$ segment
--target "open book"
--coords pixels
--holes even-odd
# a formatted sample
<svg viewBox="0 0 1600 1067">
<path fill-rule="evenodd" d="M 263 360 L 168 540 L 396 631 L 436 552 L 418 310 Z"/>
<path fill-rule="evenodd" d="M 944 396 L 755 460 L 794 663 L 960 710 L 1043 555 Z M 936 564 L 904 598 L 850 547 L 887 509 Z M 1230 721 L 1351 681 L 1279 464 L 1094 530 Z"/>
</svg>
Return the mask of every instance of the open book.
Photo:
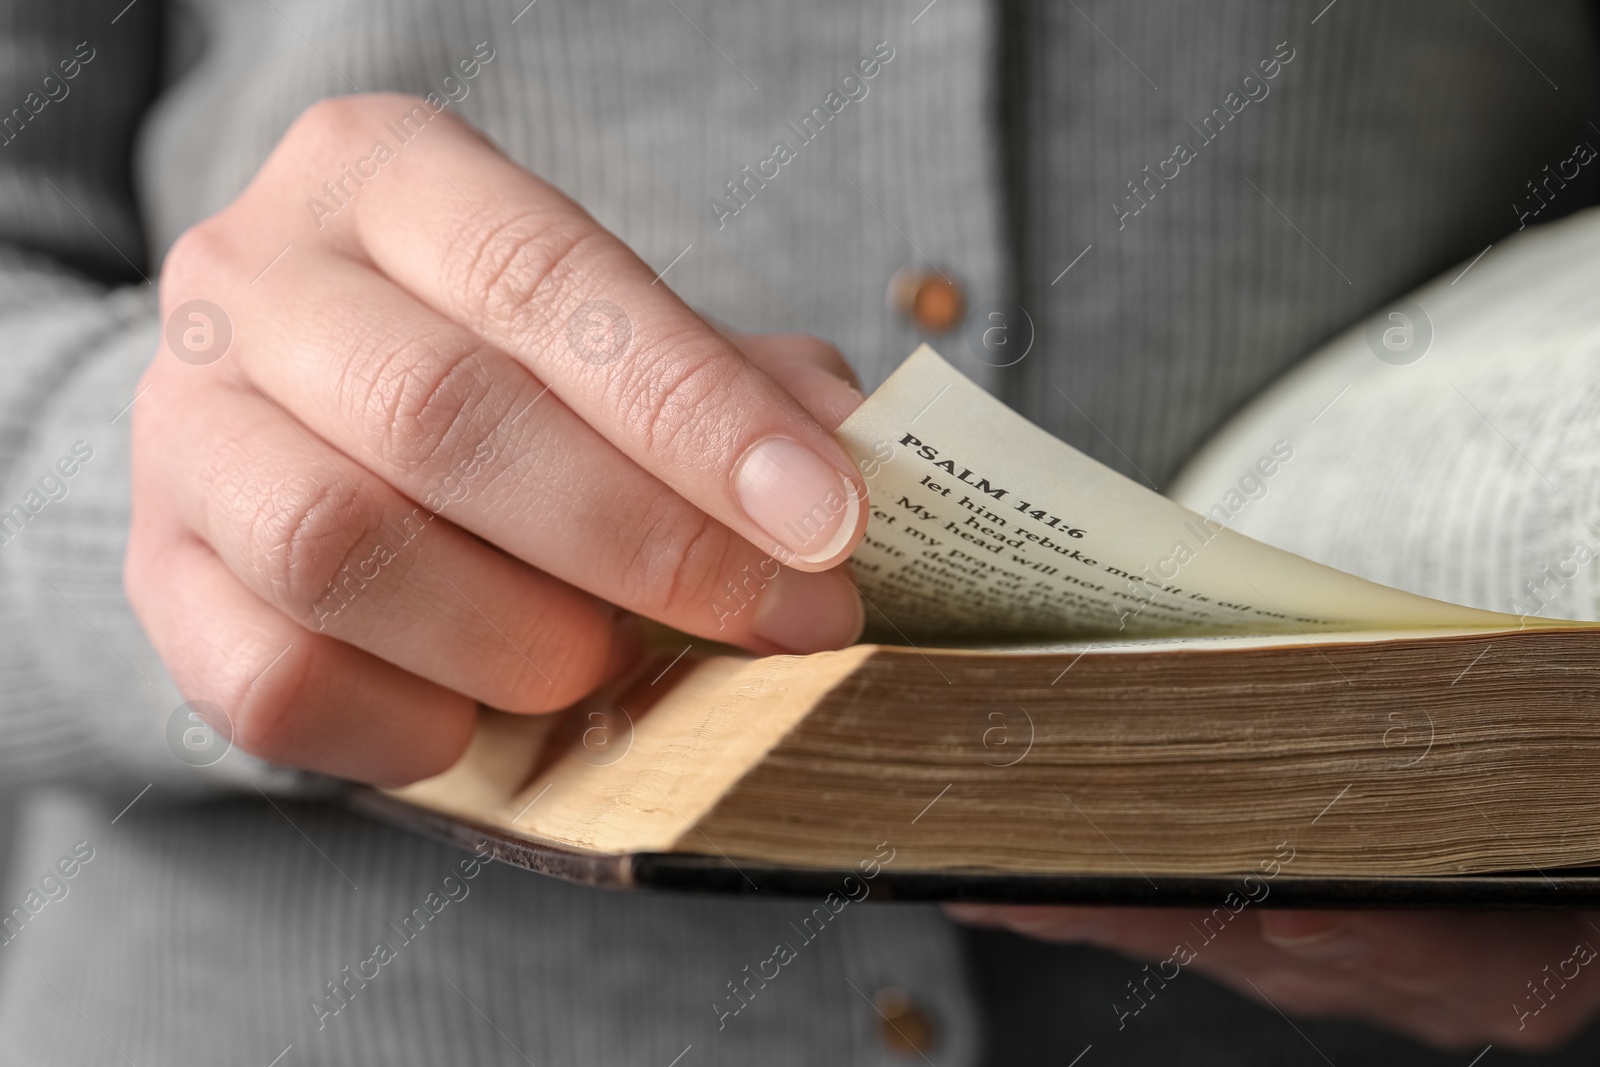
<svg viewBox="0 0 1600 1067">
<path fill-rule="evenodd" d="M 1553 619 L 1552 604 L 1591 617 L 1589 535 L 1572 526 L 1594 494 L 1600 434 L 1583 428 L 1600 413 L 1600 319 L 1584 286 L 1541 267 L 1541 285 L 1571 288 L 1570 303 L 1501 302 L 1499 318 L 1476 311 L 1486 292 L 1527 286 L 1528 264 L 1600 256 L 1597 223 L 1585 221 L 1478 262 L 1472 285 L 1434 284 L 1394 314 L 1429 333 L 1433 353 L 1420 360 L 1379 358 L 1392 319 L 1342 338 L 1233 424 L 1183 477 L 1177 503 L 1102 466 L 1010 412 L 924 345 L 838 431 L 870 488 L 871 524 L 852 563 L 876 643 L 811 656 L 753 659 L 679 636 L 627 683 L 559 716 L 521 717 L 486 711 L 468 754 L 445 775 L 360 801 L 365 808 L 469 842 L 493 840 L 501 857 L 546 872 L 603 884 L 825 892 L 844 871 L 883 871 L 899 896 L 1185 902 L 1248 875 L 1312 887 L 1279 902 L 1600 902 L 1600 879 L 1554 872 L 1600 864 L 1600 627 Z M 1485 607 L 1461 606 L 1355 576 L 1242 535 L 1244 527 L 1377 576 Z"/>
</svg>

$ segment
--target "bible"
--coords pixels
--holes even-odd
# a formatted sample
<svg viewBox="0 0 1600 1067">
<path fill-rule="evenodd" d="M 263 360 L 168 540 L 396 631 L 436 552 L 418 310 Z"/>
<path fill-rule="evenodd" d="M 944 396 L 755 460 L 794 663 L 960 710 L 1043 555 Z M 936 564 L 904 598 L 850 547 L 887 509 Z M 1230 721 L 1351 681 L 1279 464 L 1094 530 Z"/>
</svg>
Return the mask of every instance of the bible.
<svg viewBox="0 0 1600 1067">
<path fill-rule="evenodd" d="M 1509 244 L 1475 266 L 1469 284 L 1437 282 L 1328 345 L 1231 421 L 1164 496 L 1054 439 L 1007 408 L 923 345 L 838 430 L 869 491 L 870 524 L 850 564 L 869 618 L 868 643 L 826 654 L 757 658 L 669 632 L 635 675 L 557 716 L 515 716 L 485 709 L 467 754 L 445 774 L 398 790 L 359 792 L 360 808 L 550 874 L 598 885 L 819 894 L 870 865 L 880 897 L 1028 902 L 1206 903 L 1251 877 L 1283 905 L 1600 905 L 1600 630 L 1593 623 L 1599 538 L 1599 318 L 1576 263 L 1600 256 L 1600 224 L 1588 217 Z M 756 574 L 707 611 L 736 612 L 760 593 Z"/>
</svg>

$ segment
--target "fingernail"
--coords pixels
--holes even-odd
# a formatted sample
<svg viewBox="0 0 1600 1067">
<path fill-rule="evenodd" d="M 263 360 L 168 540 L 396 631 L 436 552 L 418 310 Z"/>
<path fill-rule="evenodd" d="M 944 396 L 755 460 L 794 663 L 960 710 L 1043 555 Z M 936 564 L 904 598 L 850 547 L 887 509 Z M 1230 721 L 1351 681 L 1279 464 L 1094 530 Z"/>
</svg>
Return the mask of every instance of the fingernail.
<svg viewBox="0 0 1600 1067">
<path fill-rule="evenodd" d="M 791 555 L 778 562 L 822 563 L 837 557 L 854 535 L 862 507 L 861 495 L 857 487 L 821 456 L 790 438 L 770 437 L 754 445 L 741 460 L 736 473 L 737 494 L 747 515 Z"/>
<path fill-rule="evenodd" d="M 1272 945 L 1303 958 L 1320 962 L 1352 962 L 1366 955 L 1370 947 L 1367 937 L 1352 929 L 1341 917 L 1311 913 L 1264 913 L 1261 922 L 1262 938 Z"/>
<path fill-rule="evenodd" d="M 860 634 L 864 625 L 864 610 L 854 587 L 845 575 L 836 571 L 810 573 L 783 569 L 762 595 L 753 624 L 754 635 L 790 653 L 807 653 L 835 649 L 851 644 Z"/>
</svg>

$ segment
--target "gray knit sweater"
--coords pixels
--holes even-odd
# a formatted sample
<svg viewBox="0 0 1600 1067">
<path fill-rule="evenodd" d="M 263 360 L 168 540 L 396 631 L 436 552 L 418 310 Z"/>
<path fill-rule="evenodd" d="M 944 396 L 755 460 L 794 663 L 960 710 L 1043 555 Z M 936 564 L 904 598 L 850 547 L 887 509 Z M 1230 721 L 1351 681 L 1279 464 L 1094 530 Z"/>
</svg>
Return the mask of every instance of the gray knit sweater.
<svg viewBox="0 0 1600 1067">
<path fill-rule="evenodd" d="M 129 508 L 127 405 L 158 338 L 151 279 L 174 236 L 236 195 L 298 112 L 318 98 L 361 90 L 438 91 L 514 156 L 576 197 L 699 308 L 743 329 L 817 332 L 837 342 L 871 385 L 913 348 L 916 331 L 884 307 L 885 283 L 900 266 L 935 263 L 961 282 L 973 307 L 1032 325 L 1034 349 L 1015 367 L 993 368 L 968 329 L 935 339 L 946 356 L 1040 423 L 1113 466 L 1162 486 L 1207 432 L 1287 366 L 1351 320 L 1528 222 L 1544 222 L 1594 201 L 1592 175 L 1529 195 L 1578 140 L 1595 141 L 1594 25 L 1580 3 L 1113 3 L 1094 0 L 352 0 L 3 0 L 0 15 L 0 509 L 29 516 L 0 531 L 0 778 L 12 799 L 16 831 L 0 926 L 0 1061 L 23 1064 L 675 1064 L 892 1063 L 870 997 L 883 986 L 903 987 L 935 1023 L 938 1067 L 990 1062 L 1104 1063 L 1435 1062 L 1426 1052 L 1350 1025 L 1285 1021 L 1191 976 L 1124 1032 L 1111 1006 L 1137 967 L 1100 953 L 959 933 L 933 908 L 854 904 L 734 1016 L 718 1014 L 732 981 L 770 954 L 802 902 L 607 895 L 488 865 L 317 802 L 317 784 L 234 753 L 200 770 L 173 755 L 168 723 L 181 700 L 127 608 L 119 576 Z M 793 151 L 772 181 L 729 187 L 783 141 Z M 862 91 L 841 79 L 882 48 L 893 53 Z M 483 42 L 494 54 L 472 81 L 444 79 Z M 797 129 L 836 90 L 846 101 L 813 137 Z M 399 947 L 370 980 L 351 976 L 382 940 Z"/>
</svg>

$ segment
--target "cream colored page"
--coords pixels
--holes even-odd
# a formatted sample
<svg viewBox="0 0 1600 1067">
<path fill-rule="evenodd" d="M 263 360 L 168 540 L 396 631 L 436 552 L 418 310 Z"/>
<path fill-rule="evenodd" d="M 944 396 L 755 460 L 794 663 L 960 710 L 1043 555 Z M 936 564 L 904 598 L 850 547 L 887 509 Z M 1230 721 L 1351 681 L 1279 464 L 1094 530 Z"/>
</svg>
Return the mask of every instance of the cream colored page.
<svg viewBox="0 0 1600 1067">
<path fill-rule="evenodd" d="M 887 622 L 906 638 L 980 634 L 1117 635 L 1259 633 L 1462 627 L 1517 627 L 1518 619 L 1430 600 L 1352 577 L 1231 532 L 1117 474 L 1033 426 L 972 383 L 924 345 L 840 428 L 839 437 L 857 460 L 870 489 L 872 513 L 867 535 L 852 561 L 873 623 Z"/>
<path fill-rule="evenodd" d="M 1233 421 L 1187 470 L 1174 489 L 1175 498 L 1202 511 L 1225 499 L 1239 505 L 1231 528 L 1375 580 L 1455 602 L 1541 618 L 1600 619 L 1600 301 L 1600 212 L 1590 211 L 1498 242 L 1475 262 L 1469 260 L 1335 340 Z M 1380 359 L 1382 330 L 1405 325 L 1389 317 L 1399 312 L 1427 332 L 1426 346 Z M 1248 477 L 1255 461 L 1280 442 L 1293 454 L 1269 479 Z"/>
</svg>

